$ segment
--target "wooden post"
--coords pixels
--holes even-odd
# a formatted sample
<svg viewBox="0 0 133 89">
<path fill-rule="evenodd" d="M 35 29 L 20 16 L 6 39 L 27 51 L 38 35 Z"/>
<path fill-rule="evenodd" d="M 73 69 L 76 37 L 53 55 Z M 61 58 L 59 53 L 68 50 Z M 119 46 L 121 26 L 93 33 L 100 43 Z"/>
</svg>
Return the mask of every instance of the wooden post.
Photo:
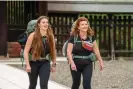
<svg viewBox="0 0 133 89">
<path fill-rule="evenodd" d="M 0 15 L 0 56 L 6 56 L 7 54 L 7 25 L 6 21 L 7 13 L 6 15 L 7 8 L 6 10 L 7 6 L 6 8 L 7 4 L 6 6 L 6 1 L 1 1 L 0 4 L 0 10 L 2 13 Z"/>
<path fill-rule="evenodd" d="M 109 20 L 110 28 L 109 26 L 110 30 L 110 42 L 111 44 L 110 43 L 111 51 L 111 60 L 115 60 L 115 56 L 114 45 L 114 38 L 113 29 L 112 18 L 112 14 L 107 15 L 109 16 Z"/>
<path fill-rule="evenodd" d="M 38 4 L 39 8 L 39 16 L 43 15 L 48 16 L 48 8 L 47 1 L 40 1 L 38 2 L 39 6 Z"/>
</svg>

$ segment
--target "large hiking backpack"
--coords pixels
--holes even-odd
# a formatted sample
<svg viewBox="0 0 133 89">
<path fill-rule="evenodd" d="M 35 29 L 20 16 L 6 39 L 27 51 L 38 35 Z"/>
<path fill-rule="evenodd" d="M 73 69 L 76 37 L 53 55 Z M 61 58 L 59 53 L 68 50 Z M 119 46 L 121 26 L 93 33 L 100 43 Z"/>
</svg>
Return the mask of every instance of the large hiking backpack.
<svg viewBox="0 0 133 89">
<path fill-rule="evenodd" d="M 24 49 L 27 39 L 31 32 L 32 33 L 35 29 L 35 27 L 37 20 L 32 20 L 28 23 L 26 31 L 24 33 L 20 34 L 19 38 L 18 39 L 19 44 L 20 43 L 22 49 Z"/>
<path fill-rule="evenodd" d="M 67 52 L 68 40 L 63 44 L 62 51 L 62 53 L 64 57 L 67 57 Z M 77 41 L 78 37 L 78 35 L 76 36 L 74 36 L 74 45 L 76 42 L 80 42 L 82 41 Z M 88 37 L 90 38 L 90 42 L 92 42 L 92 37 Z"/>
<path fill-rule="evenodd" d="M 64 44 L 62 48 L 62 53 L 64 57 L 67 57 L 67 52 L 68 40 L 64 43 Z M 76 36 L 74 36 L 74 45 L 76 42 L 78 37 Z"/>
<path fill-rule="evenodd" d="M 18 39 L 19 45 L 20 43 L 22 50 L 21 48 L 20 57 L 22 64 L 23 67 L 24 58 L 23 53 L 25 45 L 29 35 L 30 35 L 30 33 L 34 32 L 35 28 L 35 27 L 37 20 L 32 20 L 28 23 L 26 31 L 24 33 L 20 34 L 19 38 Z M 29 56 L 30 57 L 31 57 L 30 53 Z"/>
<path fill-rule="evenodd" d="M 94 62 L 95 60 L 96 62 L 96 57 L 94 53 L 92 52 L 90 55 L 86 56 L 74 56 L 73 54 L 73 58 L 89 58 L 92 59 L 90 60 Z M 68 40 L 64 43 L 64 44 L 62 48 L 62 52 L 63 56 L 67 57 L 67 52 Z M 78 36 L 74 36 L 74 44 L 78 42 L 82 42 L 77 40 L 78 38 Z M 92 43 L 92 37 L 88 37 L 90 38 L 90 43 Z"/>
<path fill-rule="evenodd" d="M 88 56 L 73 56 L 73 58 L 77 57 L 75 58 L 81 58 L 85 57 L 86 58 L 90 58 L 91 60 L 94 64 L 94 70 L 95 68 L 95 61 L 97 60 L 95 54 L 94 53 L 90 53 L 92 54 Z M 67 52 L 68 40 L 64 43 L 64 44 L 62 48 L 62 53 L 64 57 L 67 57 Z M 79 36 L 74 36 L 74 45 L 76 42 L 80 42 L 82 41 L 77 41 L 78 37 Z M 92 42 L 92 37 L 88 37 L 90 38 L 90 42 Z"/>
</svg>

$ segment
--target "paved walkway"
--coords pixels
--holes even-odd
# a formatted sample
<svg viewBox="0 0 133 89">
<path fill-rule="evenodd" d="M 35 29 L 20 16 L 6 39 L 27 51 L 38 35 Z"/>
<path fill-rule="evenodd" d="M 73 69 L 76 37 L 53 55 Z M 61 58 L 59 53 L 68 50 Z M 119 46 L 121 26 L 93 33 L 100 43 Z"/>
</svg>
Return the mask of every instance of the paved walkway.
<svg viewBox="0 0 133 89">
<path fill-rule="evenodd" d="M 6 65 L 7 64 L 19 64 L 21 63 L 19 59 L 15 58 L 17 59 L 11 59 L 7 60 L 9 59 L 5 60 L 0 60 L 0 89 L 28 89 L 29 82 L 28 77 L 26 72 L 16 68 Z M 63 85 L 56 83 L 53 81 L 49 81 L 48 86 L 49 89 L 71 89 Z M 58 58 L 58 61 L 64 61 L 66 60 L 62 58 Z M 39 81 L 38 80 L 38 84 L 36 89 L 40 89 L 39 85 Z"/>
</svg>

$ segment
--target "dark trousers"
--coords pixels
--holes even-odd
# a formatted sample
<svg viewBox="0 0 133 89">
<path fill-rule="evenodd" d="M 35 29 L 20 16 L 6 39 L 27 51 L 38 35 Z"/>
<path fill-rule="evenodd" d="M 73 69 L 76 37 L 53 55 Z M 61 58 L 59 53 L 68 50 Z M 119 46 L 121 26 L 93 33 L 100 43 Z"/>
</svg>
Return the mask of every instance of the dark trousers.
<svg viewBox="0 0 133 89">
<path fill-rule="evenodd" d="M 28 73 L 29 77 L 29 83 L 30 81 L 29 89 L 36 89 L 37 81 L 39 75 L 40 81 L 40 88 L 43 89 L 48 89 L 48 82 L 50 74 L 50 62 L 48 61 L 34 61 L 36 62 L 30 61 L 31 71 L 31 73 Z"/>
<path fill-rule="evenodd" d="M 80 84 L 81 80 L 81 73 L 83 76 L 83 88 L 86 89 L 91 89 L 91 81 L 93 68 L 93 64 L 92 63 L 88 64 L 76 64 L 75 62 L 77 69 L 77 71 L 75 71 L 71 70 L 72 79 L 73 81 L 72 88 L 70 89 L 79 89 Z"/>
</svg>

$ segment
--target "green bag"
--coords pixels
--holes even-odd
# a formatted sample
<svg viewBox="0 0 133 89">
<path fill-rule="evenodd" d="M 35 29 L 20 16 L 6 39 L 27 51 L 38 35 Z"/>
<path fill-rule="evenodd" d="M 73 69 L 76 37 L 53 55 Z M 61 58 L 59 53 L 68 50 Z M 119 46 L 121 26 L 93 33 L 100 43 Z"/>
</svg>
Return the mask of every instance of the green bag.
<svg viewBox="0 0 133 89">
<path fill-rule="evenodd" d="M 89 57 L 93 63 L 94 62 L 97 61 L 96 55 L 93 53 L 92 52 L 89 56 Z"/>
</svg>

